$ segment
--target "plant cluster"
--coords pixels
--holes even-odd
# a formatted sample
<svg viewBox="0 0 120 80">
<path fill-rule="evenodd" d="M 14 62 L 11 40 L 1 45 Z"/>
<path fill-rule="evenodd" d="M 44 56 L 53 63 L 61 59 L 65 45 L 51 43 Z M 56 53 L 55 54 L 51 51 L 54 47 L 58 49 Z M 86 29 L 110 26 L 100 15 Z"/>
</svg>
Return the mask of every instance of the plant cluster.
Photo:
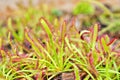
<svg viewBox="0 0 120 80">
<path fill-rule="evenodd" d="M 72 18 L 71 20 L 67 21 L 63 19 L 62 18 L 62 12 L 56 9 L 50 9 L 47 5 L 43 5 L 37 8 L 34 8 L 31 4 L 29 8 L 23 8 L 23 5 L 18 4 L 19 8 L 20 8 L 20 12 L 18 11 L 16 16 L 12 16 L 12 18 L 9 18 L 3 22 L 0 23 L 0 80 L 55 80 L 56 77 L 60 76 L 64 73 L 68 72 L 69 73 L 71 72 L 75 74 L 73 76 L 75 80 L 92 80 L 119 80 L 120 78 L 120 44 L 116 41 L 117 39 L 116 38 L 112 38 L 105 34 L 101 34 L 103 33 L 110 29 L 114 29 L 119 30 L 119 17 L 115 15 L 110 11 L 105 6 L 94 0 L 92 1 L 88 0 L 79 2 L 78 4 L 73 11 L 72 15 L 77 15 L 77 19 L 79 18 L 79 14 L 84 14 L 88 16 L 92 16 L 96 15 L 96 8 L 94 4 L 95 4 L 103 9 L 103 14 L 102 14 L 97 18 L 102 24 L 109 25 L 109 27 L 107 27 L 101 31 L 100 30 L 101 25 L 97 24 L 92 25 L 89 30 L 79 30 L 75 28 L 79 26 L 77 26 L 76 23 L 76 18 Z M 92 21 L 90 18 L 87 20 L 88 22 Z M 92 22 L 92 23 L 96 22 L 96 20 Z M 40 16 L 44 16 L 47 18 L 42 17 Z M 113 27 L 116 26 L 116 28 Z"/>
<path fill-rule="evenodd" d="M 2 36 L 1 38 L 0 36 L 0 79 L 7 80 L 51 80 L 55 78 L 56 76 L 61 74 L 65 72 L 74 72 L 74 79 L 77 80 L 83 79 L 86 80 L 119 80 L 120 78 L 120 62 L 119 64 L 120 58 L 120 49 L 119 47 L 120 45 L 115 43 L 116 39 L 112 39 L 107 35 L 101 35 L 98 33 L 100 29 L 100 25 L 98 24 L 93 25 L 89 30 L 78 31 L 75 26 L 74 23 L 75 25 L 74 17 L 69 24 L 67 21 L 63 21 L 62 25 L 57 25 L 60 24 L 58 20 L 55 21 L 54 25 L 50 24 L 45 18 L 41 17 L 39 20 L 38 24 L 41 29 L 39 35 L 36 35 L 36 32 L 32 29 L 28 27 L 24 28 L 24 33 L 22 34 L 23 38 L 15 34 L 14 35 L 14 31 L 9 30 L 7 38 L 5 41 Z M 12 21 L 8 20 L 8 25 L 11 26 L 11 22 Z M 6 47 L 4 43 L 6 43 L 6 40 L 9 45 Z"/>
</svg>

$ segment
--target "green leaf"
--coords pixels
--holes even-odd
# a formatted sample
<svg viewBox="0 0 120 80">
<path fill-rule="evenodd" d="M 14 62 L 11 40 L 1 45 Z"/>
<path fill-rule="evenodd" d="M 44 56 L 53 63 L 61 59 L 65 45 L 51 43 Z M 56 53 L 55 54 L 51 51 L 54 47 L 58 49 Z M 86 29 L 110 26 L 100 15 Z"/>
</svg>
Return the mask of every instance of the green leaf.
<svg viewBox="0 0 120 80">
<path fill-rule="evenodd" d="M 73 63 L 70 63 L 73 65 L 74 69 L 75 76 L 75 80 L 80 80 L 79 70 L 77 66 Z"/>
<path fill-rule="evenodd" d="M 50 39 L 52 39 L 52 33 L 49 27 L 44 18 L 41 18 L 40 21 L 42 25 L 42 26 Z"/>
<path fill-rule="evenodd" d="M 96 49 L 95 48 L 97 38 L 98 34 L 98 24 L 95 24 L 94 27 L 94 31 L 91 38 L 92 38 L 92 50 Z"/>
<path fill-rule="evenodd" d="M 104 38 L 101 38 L 101 41 L 104 51 L 109 54 L 110 52 L 109 46 L 107 46 L 107 44 Z"/>
</svg>

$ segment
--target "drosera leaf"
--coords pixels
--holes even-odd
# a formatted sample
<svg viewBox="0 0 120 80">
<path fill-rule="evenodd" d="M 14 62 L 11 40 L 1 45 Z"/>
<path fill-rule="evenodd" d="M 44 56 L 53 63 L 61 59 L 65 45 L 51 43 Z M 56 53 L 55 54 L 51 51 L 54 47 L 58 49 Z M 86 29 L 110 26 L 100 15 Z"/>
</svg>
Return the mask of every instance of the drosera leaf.
<svg viewBox="0 0 120 80">
<path fill-rule="evenodd" d="M 73 56 L 75 54 L 71 54 L 65 61 L 63 65 L 65 70 L 70 68 L 72 66 L 69 61 Z"/>
<path fill-rule="evenodd" d="M 11 47 L 14 54 L 16 54 L 17 48 L 17 47 L 12 45 L 11 32 L 9 32 L 8 35 L 8 41 Z"/>
<path fill-rule="evenodd" d="M 106 54 L 107 52 L 109 55 L 110 51 L 109 46 L 107 46 L 107 44 L 105 40 L 105 38 L 101 38 L 101 43 L 103 44 L 101 44 Z"/>
<path fill-rule="evenodd" d="M 8 20 L 8 27 L 10 31 L 11 31 L 13 36 L 14 36 L 16 40 L 21 41 L 23 40 L 23 33 L 24 33 L 22 28 L 20 27 L 19 26 L 20 30 L 17 32 L 19 33 L 18 35 L 14 29 L 13 30 L 12 19 L 10 17 Z"/>
<path fill-rule="evenodd" d="M 47 34 L 51 41 L 52 39 L 52 34 L 53 36 L 51 29 L 52 31 L 52 27 L 49 25 L 48 24 L 46 20 L 42 17 L 41 16 L 40 21 L 41 25 Z"/>
<path fill-rule="evenodd" d="M 64 48 L 64 42 L 60 48 L 59 47 L 60 51 L 60 54 L 58 51 L 58 58 L 57 56 L 60 68 L 61 71 L 64 67 L 63 63 L 64 53 L 65 55 Z"/>
<path fill-rule="evenodd" d="M 106 34 L 101 36 L 101 37 L 105 38 L 105 40 L 109 45 L 110 39 L 110 37 Z"/>
<path fill-rule="evenodd" d="M 64 21 L 61 28 L 61 35 L 62 45 L 64 43 L 66 32 L 66 22 Z"/>
<path fill-rule="evenodd" d="M 102 65 L 105 61 L 106 60 L 102 60 L 102 61 L 98 63 L 95 67 L 96 69 Z"/>
<path fill-rule="evenodd" d="M 114 43 L 117 39 L 115 38 L 111 40 L 110 41 L 108 44 L 107 42 L 107 46 L 109 46 Z"/>
<path fill-rule="evenodd" d="M 114 64 L 115 70 L 117 72 L 115 72 L 117 76 L 117 79 L 119 80 L 119 76 L 120 76 L 119 70 L 116 63 L 113 61 L 113 66 Z"/>
<path fill-rule="evenodd" d="M 48 57 L 49 57 L 53 64 L 54 64 L 55 68 L 58 68 L 55 61 L 50 54 L 51 53 L 48 53 L 45 49 L 44 51 Z"/>
<path fill-rule="evenodd" d="M 91 75 L 87 75 L 84 80 L 89 80 L 90 76 Z"/>
<path fill-rule="evenodd" d="M 71 46 L 68 38 L 66 37 L 65 36 L 65 41 L 68 47 L 71 51 L 73 50 Z"/>
<path fill-rule="evenodd" d="M 91 32 L 87 30 L 84 30 L 80 32 L 80 38 L 83 40 L 85 40 L 84 36 L 85 34 L 89 34 Z"/>
<path fill-rule="evenodd" d="M 98 34 L 98 26 L 99 28 L 98 24 L 95 24 L 94 26 L 94 30 L 92 36 L 91 34 L 92 46 L 92 50 L 96 49 L 95 48 L 97 38 Z"/>
<path fill-rule="evenodd" d="M 37 40 L 31 38 L 30 35 L 27 34 L 29 31 L 25 30 L 28 31 L 26 33 L 26 37 L 28 40 L 29 42 L 30 40 L 30 44 L 31 43 L 33 47 L 37 54 L 38 51 L 39 55 L 43 56 L 41 57 L 45 59 L 45 56 L 43 53 L 44 53 L 46 54 L 47 57 L 48 55 L 48 57 L 52 62 L 57 69 L 57 67 L 56 63 L 53 57 L 52 58 L 52 54 L 51 56 L 50 53 L 43 47 L 42 46 L 39 42 L 37 45 L 35 43 Z M 43 54 L 42 52 L 41 54 L 41 51 L 39 51 L 39 48 L 43 49 L 42 50 Z"/>
<path fill-rule="evenodd" d="M 53 50 L 52 54 L 53 52 L 56 56 L 56 51 L 54 42 L 53 37 L 53 33 L 52 32 L 53 28 L 52 25 L 49 24 L 45 18 L 41 17 L 40 19 L 40 23 L 43 28 L 47 34 L 50 40 L 50 42 L 49 42 L 51 47 L 53 48 L 52 52 Z"/>
<path fill-rule="evenodd" d="M 75 80 L 80 80 L 79 70 L 77 66 L 73 63 L 70 63 L 73 65 L 74 69 L 75 76 Z"/>
<path fill-rule="evenodd" d="M 8 79 L 9 78 L 10 80 L 10 75 L 12 71 L 12 69 L 8 71 L 6 75 L 6 79 Z"/>
<path fill-rule="evenodd" d="M 84 67 L 81 68 L 88 73 L 88 75 L 93 79 L 91 80 L 95 80 L 94 76 L 88 71 L 89 70 Z"/>
<path fill-rule="evenodd" d="M 35 50 L 35 52 L 43 58 L 46 56 L 42 52 L 40 52 L 40 49 L 42 50 L 45 49 L 42 47 L 42 45 L 40 45 L 40 43 L 36 44 L 37 43 L 37 41 L 34 36 L 34 39 L 32 38 L 33 36 L 30 34 L 30 30 L 28 28 L 25 29 L 25 37 L 26 37 L 26 39 L 31 43 L 32 47 Z M 40 49 L 39 48 L 40 48 Z"/>
<path fill-rule="evenodd" d="M 24 28 L 20 26 L 23 26 L 21 23 L 20 19 L 16 19 L 17 24 L 19 31 L 18 32 L 19 38 L 22 42 L 24 38 Z"/>
<path fill-rule="evenodd" d="M 54 21 L 54 26 L 55 28 L 59 28 L 60 23 L 59 22 L 57 18 L 55 18 Z"/>
<path fill-rule="evenodd" d="M 29 76 L 36 74 L 36 71 L 34 70 L 21 70 L 17 71 L 13 73 L 10 75 L 9 76 L 10 79 L 8 80 L 14 80 L 15 78 L 19 78 L 20 76 L 12 77 L 19 73 L 22 73 L 23 71 L 24 75 L 24 78 L 28 78 L 26 79 L 30 78 L 28 79 L 31 80 L 33 79 Z M 29 75 L 25 73 L 29 73 L 29 72 L 33 74 L 29 74 Z M 22 76 L 23 76 L 22 74 L 21 77 Z"/>
<path fill-rule="evenodd" d="M 85 57 L 82 53 L 81 50 L 76 47 L 76 46 L 72 44 L 73 45 L 71 45 L 73 49 L 77 52 L 78 52 L 78 53 L 83 61 L 85 62 L 83 63 L 87 63 L 85 59 Z"/>
</svg>

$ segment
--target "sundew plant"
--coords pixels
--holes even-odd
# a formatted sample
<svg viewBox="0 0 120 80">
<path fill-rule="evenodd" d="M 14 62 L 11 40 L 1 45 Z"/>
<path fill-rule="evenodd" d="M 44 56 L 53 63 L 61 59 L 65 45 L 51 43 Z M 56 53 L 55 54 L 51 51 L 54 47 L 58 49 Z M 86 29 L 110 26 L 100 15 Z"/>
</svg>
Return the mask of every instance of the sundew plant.
<svg viewBox="0 0 120 80">
<path fill-rule="evenodd" d="M 10 49 L 6 49 L 5 45 L 3 44 L 6 40 L 5 41 L 1 35 L 0 40 L 0 79 L 7 80 L 52 80 L 59 75 L 62 75 L 62 73 L 69 72 L 74 72 L 74 80 L 119 80 L 120 78 L 120 62 L 119 64 L 120 58 L 120 47 L 119 49 L 120 44 L 116 43 L 116 37 L 115 39 L 111 39 L 108 35 L 104 34 L 101 35 L 99 34 L 100 26 L 99 24 L 94 24 L 91 28 L 87 30 L 79 31 L 77 30 L 75 24 L 74 26 L 75 21 L 74 17 L 69 23 L 65 21 L 64 20 L 62 24 L 57 26 L 52 24 L 47 20 L 43 17 L 42 16 L 39 20 L 38 24 L 41 29 L 42 29 L 40 35 L 36 36 L 34 29 L 30 29 L 29 27 L 25 27 L 23 35 L 24 37 L 22 42 L 17 41 L 10 37 L 14 34 L 9 31 L 8 33 L 7 42 L 9 43 Z M 53 24 L 60 24 L 58 20 Z"/>
</svg>

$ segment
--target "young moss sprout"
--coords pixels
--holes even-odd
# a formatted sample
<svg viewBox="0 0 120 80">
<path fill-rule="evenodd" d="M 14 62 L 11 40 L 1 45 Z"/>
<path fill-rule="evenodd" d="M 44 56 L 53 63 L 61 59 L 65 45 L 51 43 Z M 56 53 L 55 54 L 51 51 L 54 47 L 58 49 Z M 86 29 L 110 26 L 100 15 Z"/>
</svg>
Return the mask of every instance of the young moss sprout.
<svg viewBox="0 0 120 80">
<path fill-rule="evenodd" d="M 30 28 L 26 27 L 24 31 L 24 37 L 23 39 L 23 34 L 22 32 L 21 37 L 16 35 L 13 30 L 12 33 L 19 40 L 8 40 L 11 47 L 11 50 L 5 50 L 1 48 L 5 46 L 1 43 L 5 41 L 1 37 L 0 40 L 0 79 L 9 80 L 38 80 L 55 80 L 55 77 L 60 77 L 61 75 L 61 80 L 63 79 L 62 75 L 66 73 L 74 73 L 73 76 L 74 80 L 119 80 L 120 78 L 120 74 L 119 69 L 120 71 L 120 63 L 119 65 L 120 58 L 117 56 L 120 56 L 120 49 L 118 44 L 115 45 L 114 43 L 117 39 L 112 39 L 107 35 L 99 35 L 100 25 L 98 24 L 94 24 L 89 30 L 85 30 L 78 32 L 75 27 L 74 23 L 74 19 L 73 19 L 72 23 L 68 23 L 65 21 L 63 21 L 63 24 L 55 27 L 55 25 L 50 24 L 48 20 L 47 20 L 43 17 L 42 16 L 39 20 L 39 27 L 42 29 L 41 36 L 36 36 L 35 30 Z M 54 24 L 60 24 L 57 19 Z M 20 40 L 22 42 L 17 42 Z M 70 24 L 72 25 L 67 25 Z M 8 38 L 9 39 L 10 35 Z"/>
</svg>

